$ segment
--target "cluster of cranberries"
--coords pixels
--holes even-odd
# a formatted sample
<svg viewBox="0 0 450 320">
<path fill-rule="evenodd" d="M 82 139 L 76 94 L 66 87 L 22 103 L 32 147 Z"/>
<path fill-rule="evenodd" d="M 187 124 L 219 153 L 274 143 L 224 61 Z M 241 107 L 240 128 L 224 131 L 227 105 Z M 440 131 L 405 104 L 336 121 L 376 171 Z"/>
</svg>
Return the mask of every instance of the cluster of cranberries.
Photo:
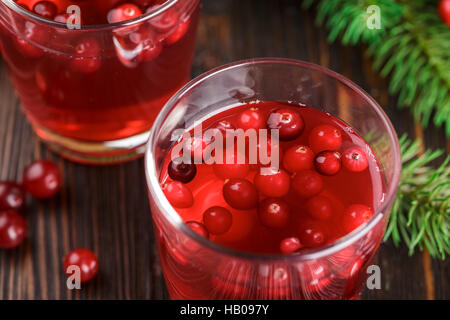
<svg viewBox="0 0 450 320">
<path fill-rule="evenodd" d="M 53 162 L 46 160 L 40 160 L 33 162 L 26 167 L 23 173 L 22 185 L 12 181 L 0 181 L 0 249 L 12 249 L 17 247 L 22 244 L 27 234 L 27 222 L 19 212 L 23 210 L 26 200 L 26 192 L 38 199 L 46 199 L 55 196 L 61 188 L 62 182 L 62 177 L 58 166 Z M 78 249 L 69 253 L 64 260 L 64 266 L 66 271 L 69 265 L 75 265 L 80 267 L 80 271 L 81 281 L 88 281 L 96 274 L 98 269 L 96 256 L 90 251 L 86 249 Z"/>
<path fill-rule="evenodd" d="M 183 21 L 175 8 L 170 8 L 146 22 L 140 23 L 134 26 L 118 27 L 114 30 L 114 44 L 118 58 L 125 66 L 134 67 L 139 63 L 153 60 L 159 56 L 164 46 L 172 45 L 182 38 L 188 30 L 190 24 L 190 20 Z M 19 36 L 14 37 L 14 42 L 18 50 L 27 57 L 35 59 L 41 57 L 44 53 L 43 49 L 50 39 L 58 40 L 58 36 L 65 33 L 64 29 L 51 30 L 50 28 L 41 26 L 30 21 L 26 21 L 17 26 L 20 28 Z M 72 42 L 73 52 L 70 64 L 72 71 L 84 74 L 90 74 L 96 72 L 102 65 L 102 59 L 101 46 L 98 40 L 91 35 L 73 37 Z M 154 10 L 166 1 L 156 0 L 135 0 L 131 2 L 115 1 L 109 1 L 104 3 L 112 6 L 106 14 L 105 20 L 111 24 L 118 23 L 137 18 L 146 13 Z M 71 15 L 66 12 L 56 0 L 50 1 L 39 1 L 30 8 L 27 0 L 19 0 L 15 2 L 25 9 L 46 19 L 66 24 L 68 22 L 73 23 Z M 63 41 L 69 40 L 69 36 L 66 32 L 66 36 Z M 72 0 L 75 4 L 84 2 Z M 84 20 L 80 16 L 82 25 Z"/>
<path fill-rule="evenodd" d="M 235 163 L 213 164 L 214 173 L 220 179 L 224 180 L 222 192 L 224 200 L 234 210 L 257 210 L 258 221 L 267 228 L 278 229 L 285 228 L 289 224 L 292 208 L 284 198 L 293 191 L 305 205 L 307 213 L 312 220 L 328 221 L 333 215 L 332 202 L 320 192 L 324 189 L 323 177 L 337 175 L 342 169 L 357 173 L 368 169 L 368 160 L 365 150 L 355 145 L 342 150 L 342 135 L 340 129 L 330 124 L 320 124 L 309 131 L 308 145 L 293 144 L 284 152 L 278 150 L 283 167 L 275 170 L 268 167 L 257 171 L 252 181 L 247 178 L 252 165 Z M 303 134 L 305 123 L 298 108 L 279 108 L 272 111 L 268 117 L 255 106 L 237 114 L 237 127 L 243 129 L 278 129 L 279 139 L 285 142 L 294 141 Z M 183 163 L 182 157 L 169 162 L 168 169 L 169 180 L 163 182 L 163 191 L 174 208 L 191 208 L 194 203 L 194 195 L 187 184 L 195 178 L 197 171 L 196 165 Z M 204 212 L 202 222 L 191 221 L 187 223 L 194 231 L 204 236 L 225 234 L 233 225 L 233 215 L 226 207 L 212 206 Z M 318 225 L 305 223 L 300 232 L 281 241 L 279 250 L 283 253 L 292 253 L 304 247 L 317 247 L 326 243 L 327 235 Z M 373 212 L 368 206 L 361 204 L 354 204 L 345 209 L 342 219 L 343 228 L 348 233 L 369 220 Z M 223 132 L 233 127 L 228 121 L 224 120 L 216 123 L 213 127 Z M 193 141 L 187 144 L 194 150 L 198 148 L 204 149 L 208 143 L 204 141 Z M 259 169 L 265 166 L 260 164 Z"/>
</svg>

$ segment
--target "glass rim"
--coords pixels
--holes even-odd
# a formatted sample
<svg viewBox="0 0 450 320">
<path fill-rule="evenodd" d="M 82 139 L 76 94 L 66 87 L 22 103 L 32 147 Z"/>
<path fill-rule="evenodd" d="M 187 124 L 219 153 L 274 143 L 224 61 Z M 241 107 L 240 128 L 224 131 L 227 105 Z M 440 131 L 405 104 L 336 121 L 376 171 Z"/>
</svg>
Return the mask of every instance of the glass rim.
<svg viewBox="0 0 450 320">
<path fill-rule="evenodd" d="M 154 17 L 167 10 L 176 4 L 180 0 L 167 0 L 167 1 L 142 15 L 133 19 L 128 20 L 109 24 L 87 25 L 81 25 L 81 29 L 76 29 L 70 30 L 75 32 L 80 31 L 104 31 L 122 27 L 130 26 L 144 22 Z M 41 23 L 60 28 L 66 28 L 67 25 L 64 23 L 51 20 L 47 19 L 36 14 L 22 7 L 12 0 L 0 0 L 2 2 L 9 8 L 17 13 L 30 19 L 39 21 Z M 192 0 L 197 1 L 199 0 Z"/>
<path fill-rule="evenodd" d="M 365 235 L 376 226 L 387 212 L 396 195 L 401 171 L 401 156 L 399 144 L 396 132 L 390 120 L 384 111 L 370 95 L 357 85 L 345 77 L 327 68 L 311 63 L 298 60 L 281 58 L 257 58 L 233 62 L 213 69 L 196 77 L 185 85 L 176 93 L 171 98 L 164 106 L 158 115 L 151 129 L 145 152 L 145 173 L 151 199 L 161 211 L 166 219 L 177 229 L 185 234 L 191 239 L 212 250 L 235 258 L 256 261 L 269 261 L 296 262 L 312 260 L 331 255 L 347 247 Z M 156 144 L 156 139 L 158 132 L 172 108 L 182 97 L 193 89 L 200 83 L 216 75 L 229 70 L 242 67 L 262 64 L 275 64 L 294 65 L 321 72 L 344 84 L 364 98 L 376 112 L 387 129 L 390 140 L 393 146 L 394 160 L 393 176 L 383 203 L 374 213 L 373 217 L 364 225 L 354 230 L 350 233 L 323 247 L 310 249 L 305 252 L 301 252 L 289 255 L 283 254 L 260 254 L 242 251 L 230 248 L 214 242 L 196 233 L 187 226 L 176 211 L 165 197 L 159 182 L 159 176 L 157 176 L 154 155 Z"/>
</svg>

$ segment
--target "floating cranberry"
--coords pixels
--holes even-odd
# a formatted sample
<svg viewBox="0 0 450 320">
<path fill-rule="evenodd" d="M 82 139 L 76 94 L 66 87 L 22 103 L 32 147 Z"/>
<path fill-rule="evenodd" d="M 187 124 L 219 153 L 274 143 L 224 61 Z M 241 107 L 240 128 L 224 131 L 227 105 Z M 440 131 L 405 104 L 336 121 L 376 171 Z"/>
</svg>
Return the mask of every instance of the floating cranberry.
<svg viewBox="0 0 450 320">
<path fill-rule="evenodd" d="M 338 151 L 342 144 L 342 135 L 340 130 L 333 126 L 329 125 L 319 125 L 312 129 L 309 135 L 309 143 L 314 153 L 318 153 L 325 150 L 334 151 Z"/>
<path fill-rule="evenodd" d="M 246 157 L 245 156 L 231 150 L 231 149 L 227 149 L 223 151 L 223 164 L 215 163 L 213 164 L 213 168 L 214 172 L 218 178 L 222 179 L 239 178 L 245 178 L 250 170 L 250 166 Z"/>
<path fill-rule="evenodd" d="M 308 198 L 313 196 L 317 194 L 322 190 L 323 186 L 323 182 L 321 176 L 313 170 L 304 170 L 297 172 L 292 181 L 292 185 L 297 194 L 304 198 Z"/>
<path fill-rule="evenodd" d="M 41 1 L 37 3 L 36 3 L 33 8 L 33 12 L 37 14 L 38 15 L 50 20 L 54 18 L 57 15 L 58 11 L 57 7 L 53 2 L 49 1 Z"/>
<path fill-rule="evenodd" d="M 290 187 L 290 178 L 288 174 L 282 169 L 276 170 L 268 168 L 264 168 L 264 169 L 256 174 L 254 178 L 254 183 L 257 189 L 262 193 L 267 196 L 272 197 L 282 197 L 286 195 L 289 191 Z"/>
<path fill-rule="evenodd" d="M 182 183 L 178 181 L 172 181 L 163 186 L 163 191 L 166 197 L 173 207 L 178 208 L 187 208 L 193 206 L 194 199 L 192 193 L 188 187 Z"/>
<path fill-rule="evenodd" d="M 286 202 L 281 199 L 273 198 L 265 198 L 260 204 L 258 210 L 258 215 L 261 222 L 264 225 L 271 228 L 282 228 L 286 226 L 289 220 L 289 214 L 290 210 L 289 206 Z"/>
<path fill-rule="evenodd" d="M 301 227 L 300 232 L 300 240 L 302 244 L 308 247 L 318 247 L 322 245 L 326 242 L 326 238 L 325 233 L 322 228 L 318 225 L 316 224 L 310 223 Z"/>
<path fill-rule="evenodd" d="M 23 26 L 23 28 L 14 39 L 15 46 L 22 54 L 30 58 L 39 58 L 44 54 L 44 50 L 40 46 L 44 46 L 47 42 L 49 37 L 48 32 L 48 28 L 43 27 L 29 21 L 26 21 Z"/>
<path fill-rule="evenodd" d="M 3 181 L 5 182 L 0 182 L 0 210 L 9 210 L 20 211 L 23 207 L 25 200 L 25 194 L 22 186 L 18 185 L 17 183 L 8 181 Z"/>
<path fill-rule="evenodd" d="M 247 180 L 238 178 L 234 178 L 229 180 L 224 184 L 223 189 L 223 194 L 224 198 L 229 205 L 233 208 L 241 210 L 247 210 L 252 209 L 256 207 L 258 202 L 258 195 L 256 189 L 252 183 Z"/>
<path fill-rule="evenodd" d="M 96 39 L 88 37 L 79 40 L 75 43 L 74 48 L 74 56 L 71 60 L 71 67 L 73 71 L 88 74 L 96 72 L 101 66 L 101 49 L 99 44 Z"/>
<path fill-rule="evenodd" d="M 186 222 L 186 225 L 192 230 L 198 234 L 206 238 L 209 238 L 209 233 L 205 226 L 201 223 L 194 221 L 188 221 L 190 222 Z"/>
<path fill-rule="evenodd" d="M 194 164 L 186 164 L 183 162 L 183 158 L 176 158 L 169 163 L 168 169 L 168 173 L 170 177 L 174 180 L 179 181 L 185 183 L 187 183 L 193 180 L 196 175 L 197 171 L 196 165 Z"/>
<path fill-rule="evenodd" d="M 91 251 L 87 249 L 79 248 L 81 249 L 76 249 L 71 252 L 63 259 L 64 271 L 68 277 L 74 274 L 74 270 L 72 270 L 68 267 L 74 266 L 78 267 L 80 271 L 80 282 L 87 282 L 91 280 L 98 272 L 98 259 L 96 255 Z"/>
<path fill-rule="evenodd" d="M 323 196 L 319 195 L 318 195 L 309 199 L 306 204 L 307 210 L 309 215 L 313 218 L 320 220 L 325 220 L 330 218 L 332 214 L 332 208 L 331 201 L 327 198 Z"/>
<path fill-rule="evenodd" d="M 142 12 L 139 7 L 133 4 L 129 3 L 124 4 L 112 9 L 108 12 L 107 19 L 109 23 L 116 23 L 125 21 L 133 19 L 138 17 L 142 15 Z"/>
<path fill-rule="evenodd" d="M 35 161 L 30 164 L 25 168 L 23 176 L 23 185 L 26 191 L 36 198 L 42 199 L 47 198 L 53 197 L 61 188 L 62 183 L 62 179 L 60 171 L 57 165 L 51 161 L 45 160 L 38 160 L 40 161 Z"/>
<path fill-rule="evenodd" d="M 345 232 L 348 233 L 352 231 L 370 220 L 373 215 L 372 209 L 365 205 L 359 204 L 353 204 L 344 211 L 342 221 Z"/>
<path fill-rule="evenodd" d="M 249 129 L 253 129 L 257 130 L 266 128 L 266 125 L 265 120 L 261 112 L 258 108 L 254 108 L 252 107 L 238 115 L 237 124 L 238 124 L 238 128 L 242 129 L 245 131 Z"/>
<path fill-rule="evenodd" d="M 337 174 L 341 168 L 341 153 L 334 151 L 323 151 L 316 155 L 314 162 L 315 167 L 318 172 L 324 175 L 328 175 L 329 176 Z"/>
<path fill-rule="evenodd" d="M 304 123 L 303 119 L 300 114 L 296 111 L 292 109 L 283 108 L 274 111 L 271 113 L 267 121 L 267 125 L 269 129 L 279 129 L 279 136 L 281 140 L 291 140 L 295 139 L 300 136 L 303 131 L 304 127 Z"/>
<path fill-rule="evenodd" d="M 23 217 L 13 211 L 9 210 L 7 211 L 0 211 L 0 248 L 5 249 L 10 249 L 14 248 L 18 246 L 23 242 L 27 232 L 27 224 Z"/>
<path fill-rule="evenodd" d="M 342 157 L 342 163 L 344 167 L 350 171 L 355 172 L 360 172 L 365 170 L 368 166 L 368 160 L 366 154 L 363 149 L 362 149 L 358 147 L 350 147 L 343 152 Z"/>
<path fill-rule="evenodd" d="M 292 173 L 308 169 L 312 169 L 313 166 L 314 154 L 310 148 L 306 146 L 302 145 L 297 145 L 290 148 L 285 152 L 283 160 L 283 165 L 286 170 Z"/>
<path fill-rule="evenodd" d="M 146 25 L 142 25 L 138 30 L 133 32 L 129 34 L 129 39 L 135 48 L 141 48 L 138 53 L 137 60 L 139 62 L 148 62 L 153 60 L 157 58 L 161 54 L 162 50 L 162 45 L 158 38 L 152 29 Z"/>
<path fill-rule="evenodd" d="M 190 156 L 192 162 L 195 163 L 199 163 L 199 164 L 203 162 L 204 151 L 207 149 L 209 143 L 201 137 L 198 137 L 195 136 L 191 137 L 186 137 L 188 138 L 182 140 L 182 150 L 180 154 L 183 158 L 187 158 L 187 160 Z"/>
<path fill-rule="evenodd" d="M 189 29 L 190 24 L 190 20 L 186 20 L 178 25 L 176 29 L 172 32 L 170 34 L 166 39 L 165 37 L 164 44 L 166 45 L 170 45 L 174 44 L 180 40 L 187 32 Z"/>
<path fill-rule="evenodd" d="M 301 248 L 302 246 L 299 239 L 296 237 L 290 237 L 282 240 L 280 244 L 280 251 L 285 254 L 290 254 L 295 252 Z"/>
<path fill-rule="evenodd" d="M 217 235 L 223 234 L 227 232 L 231 228 L 232 222 L 232 216 L 229 210 L 225 208 L 217 206 L 215 206 L 206 210 L 203 215 L 203 221 L 205 226 L 209 233 Z"/>
<path fill-rule="evenodd" d="M 161 33 L 165 33 L 169 31 L 174 28 L 177 24 L 179 20 L 179 16 L 177 12 L 173 9 L 169 9 L 161 13 L 154 17 L 149 20 L 149 24 L 156 30 Z M 153 11 L 156 7 L 154 6 L 147 8 L 147 12 Z"/>
</svg>

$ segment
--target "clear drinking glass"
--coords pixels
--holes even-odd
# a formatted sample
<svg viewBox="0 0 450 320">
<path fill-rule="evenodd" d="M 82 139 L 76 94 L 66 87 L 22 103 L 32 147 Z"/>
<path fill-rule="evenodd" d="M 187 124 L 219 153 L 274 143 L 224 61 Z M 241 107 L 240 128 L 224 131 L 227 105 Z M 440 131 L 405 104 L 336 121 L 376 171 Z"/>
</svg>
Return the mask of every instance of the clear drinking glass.
<svg viewBox="0 0 450 320">
<path fill-rule="evenodd" d="M 300 61 L 281 59 L 257 59 L 233 63 L 211 71 L 191 81 L 170 99 L 157 118 L 151 131 L 146 153 L 146 174 L 155 233 L 158 243 L 161 262 L 170 295 L 174 299 L 350 299 L 358 297 L 367 276 L 366 270 L 380 245 L 398 185 L 401 168 L 400 153 L 396 134 L 387 116 L 376 102 L 365 92 L 346 78 L 325 68 Z M 195 120 L 202 119 L 230 107 L 254 100 L 279 101 L 291 101 L 304 104 L 329 113 L 347 123 L 366 139 L 378 159 L 385 185 L 385 192 L 374 208 L 374 215 L 369 222 L 329 245 L 294 255 L 265 255 L 242 252 L 222 246 L 198 235 L 185 225 L 180 217 L 165 198 L 159 182 L 164 157 L 175 142 L 170 138 L 175 129 L 184 128 L 189 129 Z"/>
<path fill-rule="evenodd" d="M 21 0 L 17 3 L 12 0 L 0 0 L 0 47 L 11 78 L 22 104 L 23 109 L 38 136 L 53 149 L 69 159 L 84 163 L 109 163 L 125 161 L 143 154 L 149 131 L 158 113 L 170 97 L 190 79 L 190 71 L 194 52 L 200 0 L 167 0 L 161 5 L 152 7 L 140 17 L 124 22 L 101 25 L 82 25 L 80 29 L 72 29 L 65 23 L 45 19 L 25 9 L 20 5 L 28 5 L 29 9 L 39 0 Z M 57 5 L 59 14 L 65 13 L 70 5 L 77 5 L 81 14 L 95 12 L 106 16 L 108 12 L 119 1 L 113 0 L 78 1 L 66 0 L 50 0 Z M 154 3 L 149 1 L 139 3 Z"/>
</svg>

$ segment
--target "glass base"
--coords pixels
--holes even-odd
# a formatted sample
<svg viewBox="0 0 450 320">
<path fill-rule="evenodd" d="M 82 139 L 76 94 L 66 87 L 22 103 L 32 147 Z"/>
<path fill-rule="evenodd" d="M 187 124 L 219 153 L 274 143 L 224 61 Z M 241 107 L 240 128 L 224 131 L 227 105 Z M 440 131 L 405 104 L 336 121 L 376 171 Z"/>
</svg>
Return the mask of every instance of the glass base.
<svg viewBox="0 0 450 320">
<path fill-rule="evenodd" d="M 34 126 L 34 130 L 39 137 L 50 149 L 68 160 L 83 164 L 96 165 L 103 165 L 116 164 L 130 161 L 143 156 L 145 149 L 145 145 L 148 139 L 149 131 L 144 132 L 137 135 L 118 140 L 95 142 L 75 139 L 62 136 L 39 126 Z"/>
</svg>

